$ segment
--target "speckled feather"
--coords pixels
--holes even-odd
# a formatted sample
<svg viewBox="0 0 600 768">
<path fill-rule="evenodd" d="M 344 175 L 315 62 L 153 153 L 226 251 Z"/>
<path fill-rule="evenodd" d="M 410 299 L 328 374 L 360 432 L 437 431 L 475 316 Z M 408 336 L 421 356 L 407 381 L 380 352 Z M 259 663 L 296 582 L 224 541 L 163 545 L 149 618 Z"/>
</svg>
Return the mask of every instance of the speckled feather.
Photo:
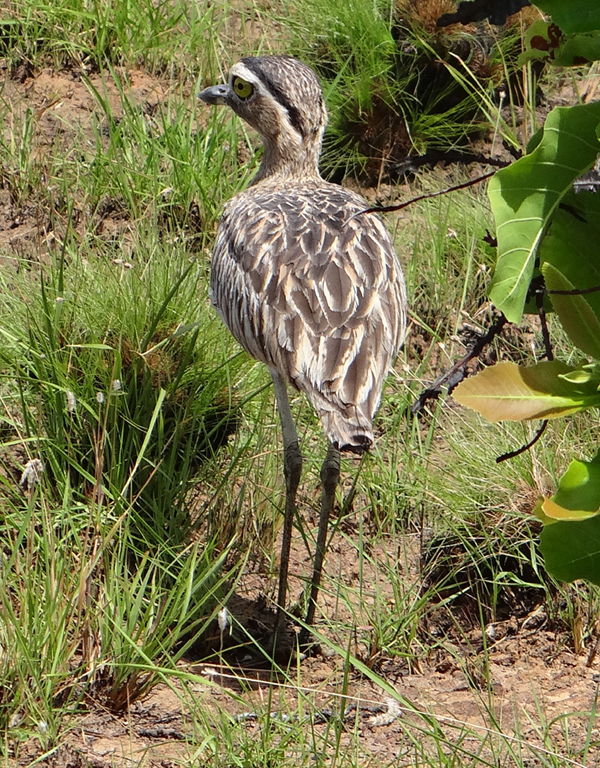
<svg viewBox="0 0 600 768">
<path fill-rule="evenodd" d="M 285 139 L 283 150 L 294 157 L 291 165 L 280 159 L 281 130 L 277 136 L 278 147 L 267 147 L 269 127 L 262 131 L 267 158 L 252 186 L 228 201 L 221 219 L 212 258 L 211 300 L 234 337 L 254 357 L 280 373 L 287 382 L 306 394 L 315 408 L 330 440 L 341 448 L 369 448 L 373 441 L 372 420 L 379 404 L 384 381 L 403 340 L 406 323 L 406 297 L 403 276 L 388 232 L 378 215 L 359 213 L 369 206 L 355 193 L 322 180 L 309 156 L 303 171 L 297 135 Z M 270 74 L 277 72 L 278 56 L 245 61 L 246 69 L 259 74 L 267 60 Z M 324 119 L 311 131 L 313 139 L 302 138 L 308 154 L 318 156 Z M 321 92 L 311 70 L 300 64 L 302 78 L 307 82 L 313 103 Z M 311 121 L 299 107 L 294 119 L 312 127 Z M 288 77 L 295 60 L 285 57 L 284 75 Z M 247 120 L 260 130 L 260 115 Z M 276 121 L 277 117 L 272 109 L 268 119 Z M 322 103 L 315 108 L 324 116 Z"/>
</svg>

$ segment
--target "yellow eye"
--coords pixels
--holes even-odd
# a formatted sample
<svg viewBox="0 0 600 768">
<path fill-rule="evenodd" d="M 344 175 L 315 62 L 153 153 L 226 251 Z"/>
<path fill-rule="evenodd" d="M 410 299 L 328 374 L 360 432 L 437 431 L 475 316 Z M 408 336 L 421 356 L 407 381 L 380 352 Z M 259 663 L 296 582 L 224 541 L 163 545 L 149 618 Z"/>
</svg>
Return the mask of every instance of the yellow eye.
<svg viewBox="0 0 600 768">
<path fill-rule="evenodd" d="M 233 88 L 235 92 L 241 99 L 245 99 L 249 98 L 252 94 L 254 90 L 254 86 L 250 83 L 246 81 L 239 77 L 235 77 L 233 80 Z"/>
</svg>

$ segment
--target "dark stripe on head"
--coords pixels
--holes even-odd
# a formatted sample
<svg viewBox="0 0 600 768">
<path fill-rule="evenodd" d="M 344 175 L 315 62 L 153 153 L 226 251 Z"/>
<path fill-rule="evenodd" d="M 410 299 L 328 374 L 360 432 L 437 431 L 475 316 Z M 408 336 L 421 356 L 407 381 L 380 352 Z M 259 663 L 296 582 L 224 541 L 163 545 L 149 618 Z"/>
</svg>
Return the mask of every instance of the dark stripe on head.
<svg viewBox="0 0 600 768">
<path fill-rule="evenodd" d="M 241 63 L 243 64 L 259 78 L 277 102 L 285 108 L 288 113 L 291 124 L 304 140 L 306 134 L 300 116 L 298 109 L 291 104 L 285 95 L 268 74 L 260 65 L 260 59 L 253 57 L 241 58 Z"/>
</svg>

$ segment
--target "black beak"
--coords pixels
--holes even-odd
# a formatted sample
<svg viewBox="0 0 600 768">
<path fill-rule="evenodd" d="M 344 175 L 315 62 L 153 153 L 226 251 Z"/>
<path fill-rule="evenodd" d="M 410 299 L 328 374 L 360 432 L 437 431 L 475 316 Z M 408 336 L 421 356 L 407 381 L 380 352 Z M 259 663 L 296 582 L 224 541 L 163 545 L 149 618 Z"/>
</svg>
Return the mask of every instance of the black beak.
<svg viewBox="0 0 600 768">
<path fill-rule="evenodd" d="M 227 104 L 229 97 L 231 94 L 231 89 L 230 85 L 227 84 L 223 85 L 217 85 L 206 88 L 198 94 L 198 98 L 208 104 L 213 105 Z"/>
</svg>

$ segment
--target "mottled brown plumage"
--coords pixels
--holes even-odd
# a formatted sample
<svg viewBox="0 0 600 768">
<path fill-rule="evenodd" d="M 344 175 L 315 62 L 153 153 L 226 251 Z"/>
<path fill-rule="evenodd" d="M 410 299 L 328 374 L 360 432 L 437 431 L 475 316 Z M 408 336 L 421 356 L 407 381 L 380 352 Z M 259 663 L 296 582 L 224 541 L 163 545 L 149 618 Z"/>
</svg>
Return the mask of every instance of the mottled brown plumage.
<svg viewBox="0 0 600 768">
<path fill-rule="evenodd" d="M 380 401 L 382 385 L 403 340 L 406 323 L 406 298 L 403 276 L 388 232 L 378 215 L 361 213 L 369 206 L 353 192 L 322 180 L 317 167 L 327 118 L 319 82 L 310 67 L 288 56 L 245 58 L 231 69 L 229 84 L 206 89 L 199 97 L 211 104 L 225 103 L 260 133 L 265 147 L 261 167 L 248 189 L 232 198 L 224 208 L 213 253 L 210 290 L 212 302 L 235 338 L 254 357 L 270 367 L 280 407 L 286 452 L 297 443 L 297 435 L 283 412 L 288 410 L 285 382 L 308 395 L 334 448 L 357 450 L 369 449 L 373 441 L 372 420 Z M 286 457 L 286 480 L 291 471 Z"/>
<path fill-rule="evenodd" d="M 340 447 L 369 447 L 373 440 L 372 421 L 380 399 L 383 382 L 401 343 L 405 320 L 402 275 L 387 231 L 379 218 L 369 215 L 352 216 L 366 209 L 362 199 L 349 191 L 316 178 L 292 180 L 283 187 L 267 178 L 231 200 L 225 208 L 213 254 L 210 297 L 224 321 L 240 344 L 254 357 L 280 372 L 296 389 L 305 392 L 318 413 L 330 441 Z"/>
</svg>

